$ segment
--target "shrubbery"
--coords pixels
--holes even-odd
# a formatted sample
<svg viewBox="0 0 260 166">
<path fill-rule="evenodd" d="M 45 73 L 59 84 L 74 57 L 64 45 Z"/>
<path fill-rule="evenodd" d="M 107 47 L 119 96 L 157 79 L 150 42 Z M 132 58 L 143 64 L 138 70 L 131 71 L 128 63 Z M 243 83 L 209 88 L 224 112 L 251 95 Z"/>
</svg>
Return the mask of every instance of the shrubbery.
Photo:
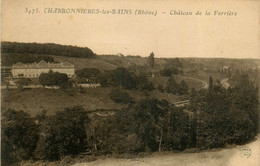
<svg viewBox="0 0 260 166">
<path fill-rule="evenodd" d="M 114 88 L 113 90 L 112 88 L 110 95 L 110 99 L 117 103 L 125 103 L 123 104 L 133 103 L 134 101 L 132 97 L 130 96 L 129 95 L 127 92 L 123 91 L 118 88 Z"/>
<path fill-rule="evenodd" d="M 183 79 L 180 83 L 179 85 L 171 76 L 168 80 L 168 82 L 165 89 L 168 93 L 176 94 L 181 95 L 188 94 L 188 89 L 189 89 L 187 84 Z"/>
<path fill-rule="evenodd" d="M 85 151 L 87 147 L 87 142 L 86 125 L 89 120 L 85 112 L 86 111 L 79 107 L 75 107 L 70 109 L 66 109 L 63 111 L 57 112 L 55 116 L 50 117 L 46 117 L 46 119 L 42 120 L 42 123 L 40 127 L 40 132 L 41 134 L 37 144 L 37 147 L 35 151 L 35 157 L 38 159 L 51 160 L 55 160 L 60 159 L 67 155 L 77 155 L 82 152 L 86 152 Z"/>
<path fill-rule="evenodd" d="M 93 68 L 86 68 L 76 71 L 76 73 L 77 77 L 82 78 L 86 78 L 88 79 L 92 77 L 96 77 L 97 75 L 101 73 L 99 69 Z"/>
<path fill-rule="evenodd" d="M 245 143 L 254 137 L 258 132 L 259 121 L 258 120 L 259 114 L 259 110 L 257 100 L 258 96 L 257 95 L 258 90 L 247 80 L 238 87 L 231 89 L 226 90 L 219 86 L 214 85 L 212 88 L 207 91 L 206 90 L 202 90 L 198 92 L 193 92 L 191 98 L 191 105 L 193 108 L 193 110 L 197 115 L 195 119 L 197 128 L 196 126 L 197 147 L 202 148 L 212 148 L 223 147 L 227 144 L 241 144 Z M 199 112 L 198 114 L 195 112 Z"/>
<path fill-rule="evenodd" d="M 172 67 L 170 68 L 166 68 L 160 71 L 160 73 L 162 76 L 171 77 L 173 75 L 183 75 L 183 71 L 178 69 L 179 68 Z"/>
<path fill-rule="evenodd" d="M 153 83 L 148 81 L 147 77 L 143 75 L 137 76 L 133 73 L 128 71 L 127 69 L 122 67 L 119 67 L 114 70 L 105 72 L 97 75 L 97 81 L 104 87 L 108 86 L 112 86 L 116 87 L 121 86 L 125 89 L 131 90 L 134 89 L 142 91 L 146 90 L 150 91 L 154 89 L 154 87 Z"/>
<path fill-rule="evenodd" d="M 39 81 L 41 85 L 46 86 L 56 85 L 60 86 L 68 84 L 68 78 L 67 74 L 55 72 L 52 72 L 51 70 L 47 73 L 41 73 L 39 77 Z"/>
<path fill-rule="evenodd" d="M 162 84 L 159 84 L 157 88 L 157 90 L 163 93 L 164 92 L 164 88 Z"/>
<path fill-rule="evenodd" d="M 1 159 L 2 165 L 11 165 L 16 162 L 27 159 L 30 159 L 33 155 L 34 150 L 39 136 L 39 132 L 36 124 L 30 116 L 29 114 L 22 111 L 18 111 L 10 109 L 3 111 L 2 109 L 1 120 Z"/>
</svg>

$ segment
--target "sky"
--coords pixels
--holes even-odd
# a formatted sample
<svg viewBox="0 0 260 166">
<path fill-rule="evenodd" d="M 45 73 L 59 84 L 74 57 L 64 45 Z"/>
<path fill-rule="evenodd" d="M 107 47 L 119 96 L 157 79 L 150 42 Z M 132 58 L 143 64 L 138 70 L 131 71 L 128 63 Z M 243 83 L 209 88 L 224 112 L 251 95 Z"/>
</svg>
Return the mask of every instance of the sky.
<svg viewBox="0 0 260 166">
<path fill-rule="evenodd" d="M 135 0 L 120 1 L 118 0 L 75 0 L 71 1 L 67 0 L 1 0 L 1 41 L 8 41 L 24 42 L 53 43 L 87 47 L 97 54 L 116 54 L 149 56 L 150 52 L 154 52 L 155 57 L 199 57 L 248 58 L 260 58 L 259 52 L 260 36 L 259 20 L 260 10 L 258 0 L 215 1 L 211 0 L 177 0 L 173 1 L 164 0 L 160 1 L 150 0 L 152 1 L 144 0 L 139 1 Z M 82 14 L 68 13 L 64 14 L 54 13 L 45 13 L 49 8 L 82 9 L 98 9 L 103 10 L 122 9 L 131 10 L 133 14 Z M 157 11 L 157 15 L 135 15 L 135 10 L 142 10 Z M 237 16 L 224 16 L 214 15 L 214 11 L 223 12 L 237 12 Z M 183 15 L 171 15 L 169 12 L 174 11 L 193 12 L 193 16 Z M 41 13 L 29 14 L 27 9 L 37 9 Z M 202 12 L 202 15 L 194 15 L 198 11 Z M 212 13 L 210 15 L 205 15 L 206 10 Z"/>
</svg>

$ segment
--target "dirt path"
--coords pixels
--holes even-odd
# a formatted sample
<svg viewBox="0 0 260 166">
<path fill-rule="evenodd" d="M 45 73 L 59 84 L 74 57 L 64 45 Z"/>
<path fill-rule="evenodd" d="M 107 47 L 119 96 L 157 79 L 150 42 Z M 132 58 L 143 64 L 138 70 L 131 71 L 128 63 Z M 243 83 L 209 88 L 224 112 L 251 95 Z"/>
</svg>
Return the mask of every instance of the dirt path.
<svg viewBox="0 0 260 166">
<path fill-rule="evenodd" d="M 78 163 L 73 166 L 260 166 L 260 159 L 259 161 L 260 154 L 260 142 L 259 135 L 257 140 L 244 146 L 238 146 L 233 148 L 220 150 L 212 150 L 208 152 L 194 153 L 171 153 L 173 152 L 155 153 L 149 157 L 130 159 L 110 159 L 112 158 L 100 159 L 92 162 L 86 163 Z M 241 149 L 244 149 L 243 154 Z"/>
</svg>

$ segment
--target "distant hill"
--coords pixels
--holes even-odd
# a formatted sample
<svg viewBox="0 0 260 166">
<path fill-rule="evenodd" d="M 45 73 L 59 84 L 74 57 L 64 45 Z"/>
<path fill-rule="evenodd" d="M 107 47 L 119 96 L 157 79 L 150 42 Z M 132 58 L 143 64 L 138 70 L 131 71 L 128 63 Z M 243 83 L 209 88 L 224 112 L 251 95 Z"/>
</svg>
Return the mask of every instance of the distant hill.
<svg viewBox="0 0 260 166">
<path fill-rule="evenodd" d="M 43 60 L 46 62 L 54 62 L 54 58 L 50 56 L 43 55 L 31 54 L 12 53 L 1 53 L 1 65 L 4 66 L 10 66 L 17 63 L 17 62 L 26 63 L 32 63 L 37 62 L 37 63 Z"/>
<path fill-rule="evenodd" d="M 41 54 L 52 55 L 70 57 L 89 58 L 93 58 L 96 56 L 95 55 L 92 50 L 86 47 L 67 46 L 51 43 L 40 44 L 38 43 L 27 43 L 9 42 L 1 42 L 1 53 L 13 53 L 32 54 Z"/>
</svg>

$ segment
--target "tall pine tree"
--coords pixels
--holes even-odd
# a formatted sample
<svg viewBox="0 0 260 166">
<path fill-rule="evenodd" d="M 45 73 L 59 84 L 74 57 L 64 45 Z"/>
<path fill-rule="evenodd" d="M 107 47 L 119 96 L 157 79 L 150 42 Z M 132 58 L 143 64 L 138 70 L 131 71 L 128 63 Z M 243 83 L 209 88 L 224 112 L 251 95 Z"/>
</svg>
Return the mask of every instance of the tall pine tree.
<svg viewBox="0 0 260 166">
<path fill-rule="evenodd" d="M 154 53 L 152 52 L 148 58 L 148 63 L 150 67 L 154 67 L 155 64 L 154 59 Z"/>
<path fill-rule="evenodd" d="M 213 79 L 210 75 L 209 80 L 209 90 L 212 90 L 213 86 Z"/>
</svg>

